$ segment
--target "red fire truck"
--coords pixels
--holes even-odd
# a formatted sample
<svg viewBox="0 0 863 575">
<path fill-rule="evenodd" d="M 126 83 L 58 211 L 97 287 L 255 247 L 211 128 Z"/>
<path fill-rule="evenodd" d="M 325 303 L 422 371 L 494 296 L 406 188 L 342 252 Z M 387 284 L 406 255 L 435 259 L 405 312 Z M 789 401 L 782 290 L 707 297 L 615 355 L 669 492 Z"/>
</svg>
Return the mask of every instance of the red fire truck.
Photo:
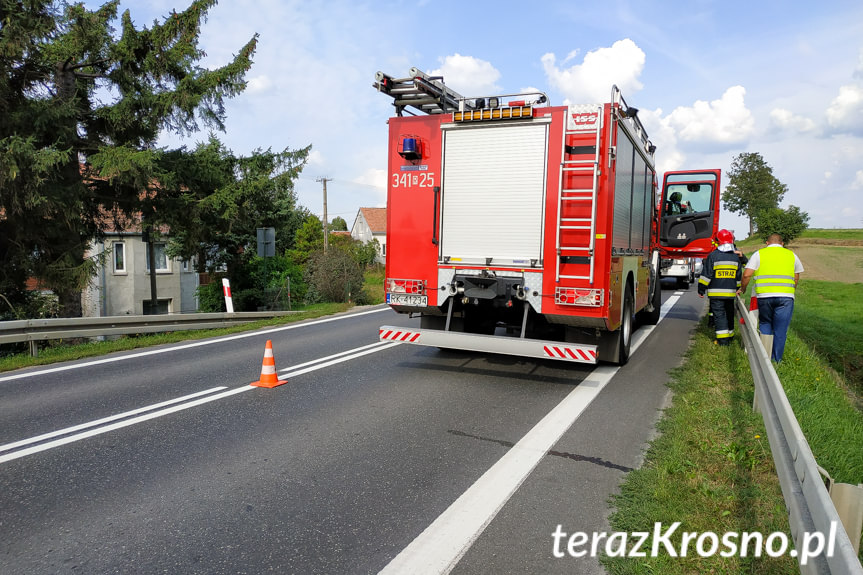
<svg viewBox="0 0 863 575">
<path fill-rule="evenodd" d="M 386 292 L 387 303 L 397 312 L 421 316 L 419 329 L 381 326 L 379 339 L 422 345 L 588 363 L 603 361 L 623 364 L 628 360 L 635 321 L 656 324 L 660 309 L 660 258 L 704 257 L 711 251 L 719 214 L 719 170 L 666 173 L 662 194 L 657 194 L 653 147 L 634 107 L 628 105 L 615 86 L 607 103 L 573 106 L 550 106 L 545 93 L 464 97 L 446 86 L 442 78 L 429 76 L 414 67 L 405 79 L 377 72 L 374 87 L 392 97 L 397 115 L 389 119 Z M 695 209 L 682 214 L 667 198 L 679 191 Z"/>
</svg>

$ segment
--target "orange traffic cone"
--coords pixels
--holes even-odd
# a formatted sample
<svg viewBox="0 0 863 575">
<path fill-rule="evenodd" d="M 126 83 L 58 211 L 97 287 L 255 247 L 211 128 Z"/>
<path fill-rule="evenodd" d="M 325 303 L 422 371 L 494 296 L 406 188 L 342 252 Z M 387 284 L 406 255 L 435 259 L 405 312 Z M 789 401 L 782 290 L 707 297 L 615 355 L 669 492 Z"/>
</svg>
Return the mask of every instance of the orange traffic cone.
<svg viewBox="0 0 863 575">
<path fill-rule="evenodd" d="M 288 380 L 279 380 L 276 372 L 275 363 L 271 340 L 267 340 L 263 359 L 260 380 L 252 383 L 250 385 L 259 387 L 272 388 L 284 384 Z"/>
</svg>

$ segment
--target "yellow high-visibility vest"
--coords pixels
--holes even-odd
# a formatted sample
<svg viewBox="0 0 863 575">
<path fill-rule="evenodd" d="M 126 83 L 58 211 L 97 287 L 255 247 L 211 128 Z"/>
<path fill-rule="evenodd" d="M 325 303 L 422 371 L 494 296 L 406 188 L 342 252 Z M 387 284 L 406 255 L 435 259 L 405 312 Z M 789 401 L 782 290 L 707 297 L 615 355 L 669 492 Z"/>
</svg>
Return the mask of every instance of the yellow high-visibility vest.
<svg viewBox="0 0 863 575">
<path fill-rule="evenodd" d="M 759 250 L 759 256 L 760 260 L 759 267 L 754 276 L 756 295 L 775 294 L 779 296 L 786 294 L 793 296 L 795 291 L 795 256 L 792 251 L 780 246 L 775 246 Z"/>
</svg>

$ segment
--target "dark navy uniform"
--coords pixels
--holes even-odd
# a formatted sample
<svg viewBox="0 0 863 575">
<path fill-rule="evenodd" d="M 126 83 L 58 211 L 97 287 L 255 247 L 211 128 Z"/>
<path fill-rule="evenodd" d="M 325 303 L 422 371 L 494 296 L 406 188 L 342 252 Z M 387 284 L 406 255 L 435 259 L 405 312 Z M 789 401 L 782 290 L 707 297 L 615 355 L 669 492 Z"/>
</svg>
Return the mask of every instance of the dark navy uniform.
<svg viewBox="0 0 863 575">
<path fill-rule="evenodd" d="M 722 345 L 729 345 L 734 334 L 734 304 L 737 290 L 740 286 L 743 269 L 739 256 L 732 251 L 723 252 L 716 248 L 703 263 L 702 271 L 698 284 L 698 293 L 703 296 L 705 292 L 709 299 L 709 304 L 715 327 L 716 341 Z"/>
</svg>

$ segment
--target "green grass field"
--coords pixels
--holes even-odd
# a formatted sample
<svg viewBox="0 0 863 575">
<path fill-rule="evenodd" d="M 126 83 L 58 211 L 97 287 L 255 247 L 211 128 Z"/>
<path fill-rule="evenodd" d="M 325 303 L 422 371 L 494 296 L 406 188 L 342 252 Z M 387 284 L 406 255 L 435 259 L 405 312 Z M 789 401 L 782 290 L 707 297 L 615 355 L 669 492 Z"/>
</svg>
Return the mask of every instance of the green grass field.
<svg viewBox="0 0 863 575">
<path fill-rule="evenodd" d="M 802 281 L 797 293 L 792 328 L 811 349 L 825 358 L 830 366 L 838 372 L 857 395 L 863 397 L 863 318 L 863 284 L 858 283 L 852 284 L 808 280 Z"/>
<path fill-rule="evenodd" d="M 863 229 L 834 229 L 812 228 L 804 231 L 801 235 L 802 240 L 816 238 L 820 240 L 850 240 L 863 241 Z"/>
</svg>

